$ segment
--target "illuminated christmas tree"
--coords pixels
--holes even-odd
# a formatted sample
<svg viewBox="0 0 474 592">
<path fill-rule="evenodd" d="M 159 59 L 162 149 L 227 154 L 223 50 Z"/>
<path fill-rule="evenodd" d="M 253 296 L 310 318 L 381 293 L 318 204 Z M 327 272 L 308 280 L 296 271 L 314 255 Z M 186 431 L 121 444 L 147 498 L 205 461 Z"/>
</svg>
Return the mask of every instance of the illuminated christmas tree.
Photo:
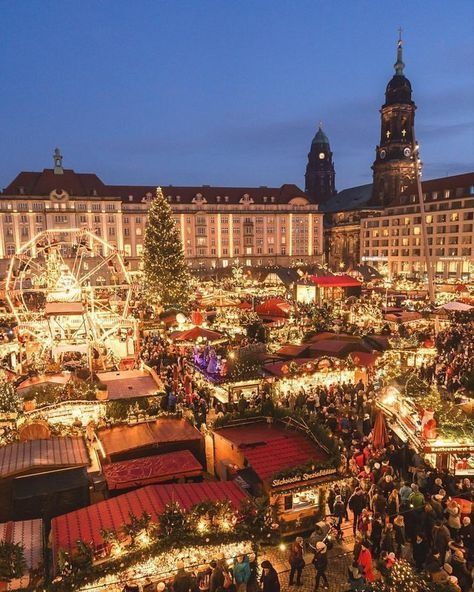
<svg viewBox="0 0 474 592">
<path fill-rule="evenodd" d="M 156 196 L 150 207 L 144 241 L 143 259 L 144 269 L 144 286 L 147 299 L 154 304 L 160 304 L 164 309 L 172 307 L 186 308 L 190 295 L 190 273 L 184 257 L 180 234 L 174 222 L 170 205 L 163 195 L 162 190 L 158 186 Z"/>
</svg>

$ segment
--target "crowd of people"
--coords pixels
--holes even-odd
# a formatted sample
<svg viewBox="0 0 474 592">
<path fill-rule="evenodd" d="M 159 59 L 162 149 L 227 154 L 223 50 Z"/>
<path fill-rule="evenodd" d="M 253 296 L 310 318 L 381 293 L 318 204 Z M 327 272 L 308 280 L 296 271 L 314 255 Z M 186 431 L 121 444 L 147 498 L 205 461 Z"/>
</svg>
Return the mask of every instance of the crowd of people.
<svg viewBox="0 0 474 592">
<path fill-rule="evenodd" d="M 343 484 L 330 489 L 326 504 L 338 538 L 351 529 L 355 542 L 352 560 L 347 571 L 347 585 L 350 590 L 362 590 L 366 585 L 379 579 L 387 579 L 398 560 L 406 560 L 430 581 L 449 584 L 457 592 L 469 592 L 473 583 L 472 572 L 474 565 L 474 526 L 466 509 L 468 503 L 474 501 L 474 480 L 452 476 L 447 470 L 439 470 L 429 465 L 418 452 L 392 435 L 382 448 L 374 446 L 372 432 L 377 412 L 375 383 L 370 379 L 355 383 L 345 382 L 302 388 L 279 398 L 277 404 L 309 419 L 314 419 L 327 428 L 339 445 L 341 453 L 341 468 L 348 477 Z M 198 426 L 228 411 L 242 411 L 261 407 L 266 398 L 265 392 L 256 392 L 250 397 L 238 396 L 225 406 L 212 399 L 206 389 L 199 386 L 179 347 L 154 335 L 145 339 L 142 345 L 142 359 L 160 369 L 165 389 L 163 408 L 174 410 L 178 406 L 191 411 Z M 419 369 L 421 379 L 435 382 L 452 394 L 462 386 L 464 377 L 471 372 L 474 347 L 471 337 L 473 326 L 454 322 L 447 330 L 439 333 L 436 339 L 438 354 L 433 364 Z M 245 570 L 238 561 L 230 570 L 218 562 L 208 566 L 209 588 L 203 588 L 190 576 L 190 587 L 172 587 L 179 592 L 206 590 L 217 592 L 231 587 L 239 592 L 261 588 L 266 592 L 278 592 L 280 588 L 277 573 L 268 561 L 263 562 L 259 571 L 256 563 L 244 557 L 242 565 L 251 566 L 249 579 L 240 582 L 238 573 Z M 305 541 L 299 536 L 289 548 L 289 586 L 301 585 L 309 568 L 304 562 L 311 552 L 316 589 L 329 587 L 331 568 L 330 542 L 324 537 Z M 220 572 L 226 574 L 226 568 L 232 581 L 223 582 Z"/>
<path fill-rule="evenodd" d="M 262 561 L 259 569 L 255 553 L 238 555 L 229 562 L 222 553 L 217 558 L 192 570 L 187 570 L 183 561 L 178 562 L 176 573 L 172 580 L 160 582 L 156 585 L 151 582 L 142 586 L 132 583 L 126 585 L 123 592 L 224 592 L 280 592 L 281 588 L 278 574 L 272 564 L 267 560 Z"/>
<path fill-rule="evenodd" d="M 469 380 L 473 381 L 474 363 L 474 341 L 471 337 L 474 333 L 474 323 L 459 323 L 451 323 L 448 329 L 438 333 L 435 342 L 438 355 L 434 362 L 421 370 L 420 375 L 429 382 L 434 381 L 440 386 L 444 387 L 451 394 L 462 388 L 466 387 Z"/>
<path fill-rule="evenodd" d="M 347 577 L 350 590 L 360 590 L 375 580 L 388 578 L 395 563 L 401 559 L 409 561 L 418 572 L 423 572 L 428 580 L 440 583 L 450 583 L 454 591 L 469 592 L 473 584 L 474 550 L 474 526 L 463 504 L 474 501 L 474 482 L 467 478 L 456 480 L 446 471 L 439 471 L 427 465 L 415 451 L 409 449 L 405 455 L 399 455 L 394 443 L 377 452 L 367 441 L 363 448 L 355 447 L 351 459 L 358 472 L 342 486 L 338 485 L 330 489 L 327 501 L 330 515 L 334 517 L 336 530 L 341 532 L 346 523 L 350 523 L 355 540 L 352 563 L 348 570 Z M 290 584 L 300 585 L 304 566 L 304 551 L 311 551 L 316 575 L 315 590 L 323 581 L 324 589 L 328 587 L 327 569 L 328 571 L 327 536 L 313 545 L 311 537 L 306 547 L 299 536 L 289 550 Z"/>
</svg>

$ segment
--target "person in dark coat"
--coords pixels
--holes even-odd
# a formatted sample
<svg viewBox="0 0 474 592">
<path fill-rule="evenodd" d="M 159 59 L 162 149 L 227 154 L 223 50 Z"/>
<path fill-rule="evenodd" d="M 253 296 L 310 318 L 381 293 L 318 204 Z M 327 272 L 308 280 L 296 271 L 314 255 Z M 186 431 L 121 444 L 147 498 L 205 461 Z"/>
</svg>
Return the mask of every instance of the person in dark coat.
<svg viewBox="0 0 474 592">
<path fill-rule="evenodd" d="M 261 576 L 260 580 L 262 587 L 262 592 L 280 592 L 280 584 L 277 572 L 269 561 L 265 559 L 261 565 L 263 572 Z"/>
<path fill-rule="evenodd" d="M 440 557 L 444 559 L 447 551 L 450 538 L 450 533 L 448 529 L 444 524 L 439 521 L 437 521 L 434 526 L 432 536 L 433 550 L 435 553 L 439 553 Z"/>
<path fill-rule="evenodd" d="M 173 580 L 173 592 L 190 592 L 191 588 L 192 582 L 191 574 L 186 571 L 184 567 L 184 563 L 180 560 L 177 564 L 177 572 Z"/>
<path fill-rule="evenodd" d="M 417 535 L 413 545 L 413 557 L 417 571 L 421 571 L 423 568 L 427 559 L 429 550 L 429 546 L 426 540 L 423 535 L 419 533 Z"/>
<path fill-rule="evenodd" d="M 367 498 L 365 494 L 361 488 L 357 487 L 352 495 L 349 500 L 348 504 L 349 508 L 353 513 L 353 531 L 354 535 L 355 535 L 360 514 L 361 514 L 363 509 L 367 507 Z"/>
<path fill-rule="evenodd" d="M 313 559 L 313 564 L 315 568 L 316 572 L 315 591 L 318 590 L 321 579 L 324 581 L 324 588 L 329 589 L 329 584 L 327 579 L 326 572 L 328 565 L 327 551 L 327 547 L 325 543 L 319 540 L 314 548 L 315 552 Z"/>
<path fill-rule="evenodd" d="M 224 575 L 222 567 L 217 563 L 214 559 L 210 564 L 212 571 L 210 579 L 210 592 L 219 592 L 223 589 L 224 581 Z"/>
<path fill-rule="evenodd" d="M 289 559 L 290 567 L 291 567 L 289 579 L 289 586 L 293 585 L 294 579 L 296 573 L 296 584 L 297 586 L 301 585 L 301 578 L 303 569 L 305 565 L 304 559 L 303 546 L 303 537 L 297 537 L 294 543 L 291 545 Z"/>
</svg>

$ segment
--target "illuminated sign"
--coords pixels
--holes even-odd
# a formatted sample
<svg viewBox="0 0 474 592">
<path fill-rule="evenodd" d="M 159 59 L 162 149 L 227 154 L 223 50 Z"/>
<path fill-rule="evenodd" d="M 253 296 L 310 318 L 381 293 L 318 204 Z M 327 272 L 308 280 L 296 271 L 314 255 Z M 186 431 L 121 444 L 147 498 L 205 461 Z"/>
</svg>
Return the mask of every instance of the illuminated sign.
<svg viewBox="0 0 474 592">
<path fill-rule="evenodd" d="M 298 483 L 312 480 L 319 477 L 335 474 L 338 470 L 334 468 L 330 468 L 328 469 L 322 469 L 314 472 L 301 474 L 283 478 L 273 480 L 271 486 L 276 487 L 285 485 Z"/>
</svg>

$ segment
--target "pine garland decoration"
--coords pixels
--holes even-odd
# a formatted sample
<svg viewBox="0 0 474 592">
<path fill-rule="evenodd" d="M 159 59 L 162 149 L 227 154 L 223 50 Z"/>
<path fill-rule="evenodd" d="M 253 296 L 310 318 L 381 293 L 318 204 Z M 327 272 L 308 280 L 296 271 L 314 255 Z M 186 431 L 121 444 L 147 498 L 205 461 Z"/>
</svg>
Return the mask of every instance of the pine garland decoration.
<svg viewBox="0 0 474 592">
<path fill-rule="evenodd" d="M 183 248 L 180 235 L 174 221 L 171 208 L 159 186 L 156 191 L 156 196 L 149 209 L 147 225 L 145 233 L 143 255 L 144 283 L 144 290 L 148 301 L 152 304 L 159 304 L 165 309 L 173 307 L 186 309 L 190 298 L 190 286 L 191 276 L 184 257 Z"/>
<path fill-rule="evenodd" d="M 190 533 L 191 525 L 186 512 L 180 505 L 178 502 L 172 502 L 167 504 L 162 514 L 158 517 L 159 531 L 167 536 L 169 540 L 178 541 L 185 539 Z"/>
<path fill-rule="evenodd" d="M 21 409 L 22 399 L 17 392 L 13 384 L 3 379 L 0 383 L 0 412 L 7 413 L 13 413 L 17 412 Z"/>
</svg>

